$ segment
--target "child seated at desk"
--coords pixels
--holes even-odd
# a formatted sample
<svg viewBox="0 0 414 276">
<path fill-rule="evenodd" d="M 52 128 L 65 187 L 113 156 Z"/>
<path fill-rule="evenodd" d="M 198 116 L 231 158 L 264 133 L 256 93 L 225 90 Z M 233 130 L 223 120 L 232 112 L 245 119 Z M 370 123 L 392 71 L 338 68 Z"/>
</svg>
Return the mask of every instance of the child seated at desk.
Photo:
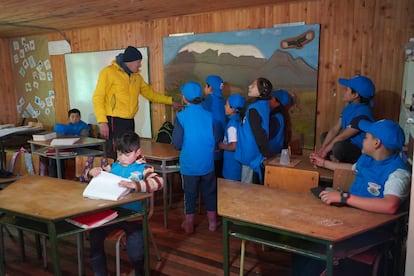
<svg viewBox="0 0 414 276">
<path fill-rule="evenodd" d="M 132 179 L 135 182 L 120 181 L 120 186 L 129 188 L 137 192 L 151 192 L 159 190 L 163 188 L 163 179 L 154 172 L 154 168 L 145 162 L 141 155 L 140 137 L 135 132 L 129 131 L 119 137 L 116 142 L 117 154 L 117 160 L 109 170 L 113 174 Z M 126 246 L 128 255 L 135 268 L 135 275 L 144 275 L 144 257 L 149 257 L 144 255 L 144 242 L 142 232 L 142 225 L 136 221 L 124 221 L 114 224 L 92 229 L 89 236 L 90 244 L 90 261 L 95 275 L 108 275 L 104 245 L 105 238 L 114 230 L 119 229 L 123 229 L 127 235 L 126 242 Z M 141 202 L 131 202 L 120 207 L 137 211 L 141 211 Z M 87 174 L 93 177 L 97 176 L 102 171 L 102 167 L 94 167 Z"/>
<path fill-rule="evenodd" d="M 89 136 L 90 128 L 85 122 L 81 120 L 81 113 L 79 109 L 74 108 L 68 111 L 68 124 L 56 124 L 54 129 L 57 134 L 68 135 Z M 64 176 L 64 164 L 63 160 L 49 159 L 48 171 L 48 175 L 52 177 L 57 177 L 57 169 L 56 162 L 61 162 L 61 171 L 62 171 L 61 175 Z"/>
<path fill-rule="evenodd" d="M 57 134 L 76 135 L 85 136 L 89 136 L 89 132 L 90 130 L 88 124 L 81 120 L 81 113 L 79 109 L 74 108 L 68 111 L 68 124 L 56 124 L 54 128 L 54 129 Z"/>
<path fill-rule="evenodd" d="M 350 206 L 372 212 L 390 214 L 397 213 L 409 196 L 411 179 L 410 171 L 401 157 L 401 151 L 404 144 L 405 137 L 402 129 L 398 124 L 390 120 L 382 120 L 375 122 L 370 122 L 366 120 L 359 121 L 359 128 L 366 133 L 363 143 L 362 150 L 362 154 L 355 164 L 341 163 L 326 160 L 315 154 L 310 155 L 311 162 L 315 165 L 333 170 L 337 168 L 352 170 L 356 172 L 354 182 L 351 186 L 349 192 L 341 191 L 322 191 L 319 196 L 323 202 L 328 205 L 339 202 L 344 203 Z M 293 267 L 293 275 L 319 275 L 324 268 L 324 262 L 308 259 L 303 263 L 306 258 L 297 256 L 295 259 Z"/>
</svg>

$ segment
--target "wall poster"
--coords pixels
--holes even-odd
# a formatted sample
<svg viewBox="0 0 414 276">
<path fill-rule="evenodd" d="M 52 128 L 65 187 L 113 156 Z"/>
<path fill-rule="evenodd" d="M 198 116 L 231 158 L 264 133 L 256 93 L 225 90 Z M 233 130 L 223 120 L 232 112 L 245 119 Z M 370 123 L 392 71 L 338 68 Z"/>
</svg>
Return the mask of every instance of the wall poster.
<svg viewBox="0 0 414 276">
<path fill-rule="evenodd" d="M 23 118 L 35 118 L 42 123 L 50 126 L 55 124 L 55 108 L 54 103 L 55 93 L 53 85 L 53 77 L 50 59 L 48 49 L 48 42 L 46 36 L 32 36 L 30 37 L 23 37 L 11 39 L 11 46 L 10 44 L 14 80 L 17 99 L 17 107 L 18 117 Z"/>
<path fill-rule="evenodd" d="M 163 41 L 163 58 L 166 93 L 178 97 L 180 85 L 190 80 L 199 82 L 203 86 L 208 75 L 213 74 L 221 76 L 225 82 L 223 93 L 224 99 L 233 93 L 238 93 L 247 97 L 248 86 L 258 77 L 266 77 L 272 82 L 274 89 L 286 89 L 295 99 L 295 105 L 289 110 L 292 122 L 293 139 L 304 137 L 304 147 L 313 149 L 315 141 L 316 100 L 317 88 L 319 41 L 320 25 L 283 25 L 272 28 L 227 32 L 165 37 Z"/>
</svg>

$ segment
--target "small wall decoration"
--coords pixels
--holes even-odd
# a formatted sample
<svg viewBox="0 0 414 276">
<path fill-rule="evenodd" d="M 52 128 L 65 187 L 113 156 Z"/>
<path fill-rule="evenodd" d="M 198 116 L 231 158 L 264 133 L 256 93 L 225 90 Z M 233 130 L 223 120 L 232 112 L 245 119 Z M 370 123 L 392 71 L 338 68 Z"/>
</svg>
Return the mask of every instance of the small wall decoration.
<svg viewBox="0 0 414 276">
<path fill-rule="evenodd" d="M 24 37 L 16 38 L 11 40 L 11 48 L 13 71 L 15 82 L 16 95 L 18 100 L 16 108 L 19 117 L 30 118 L 34 118 L 46 125 L 55 125 L 54 91 L 53 86 L 53 77 L 50 59 L 48 51 L 48 42 L 46 36 L 33 36 L 31 37 Z"/>
<path fill-rule="evenodd" d="M 165 37 L 163 41 L 165 84 L 166 92 L 176 98 L 181 97 L 179 90 L 180 85 L 190 80 L 199 82 L 204 87 L 206 77 L 212 74 L 221 76 L 225 82 L 223 93 L 224 99 L 233 93 L 238 93 L 247 97 L 248 86 L 258 77 L 268 78 L 273 84 L 274 90 L 285 89 L 295 98 L 295 104 L 289 111 L 292 120 L 293 138 L 305 137 L 305 148 L 313 148 L 315 141 L 316 100 L 318 67 L 319 39 L 319 25 L 302 25 L 283 25 L 272 28 L 227 32 Z"/>
</svg>

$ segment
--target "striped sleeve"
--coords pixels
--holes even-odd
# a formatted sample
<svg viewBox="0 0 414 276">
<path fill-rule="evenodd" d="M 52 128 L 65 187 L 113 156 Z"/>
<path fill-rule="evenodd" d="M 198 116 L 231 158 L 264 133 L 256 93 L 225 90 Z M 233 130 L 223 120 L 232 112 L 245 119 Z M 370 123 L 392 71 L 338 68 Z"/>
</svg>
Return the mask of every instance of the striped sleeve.
<svg viewBox="0 0 414 276">
<path fill-rule="evenodd" d="M 154 170 L 154 166 L 148 165 L 144 168 L 143 175 L 143 179 L 136 183 L 136 191 L 139 192 L 151 192 L 155 191 L 160 190 L 163 188 L 163 178 L 157 174 Z"/>
</svg>

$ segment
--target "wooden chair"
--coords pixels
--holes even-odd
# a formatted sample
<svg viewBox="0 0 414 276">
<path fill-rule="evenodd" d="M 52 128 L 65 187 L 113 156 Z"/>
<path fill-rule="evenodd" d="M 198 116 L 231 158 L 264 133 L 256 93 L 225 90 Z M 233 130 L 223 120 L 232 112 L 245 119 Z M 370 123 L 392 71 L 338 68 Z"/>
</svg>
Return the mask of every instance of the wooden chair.
<svg viewBox="0 0 414 276">
<path fill-rule="evenodd" d="M 354 181 L 355 176 L 355 172 L 350 170 L 342 169 L 336 169 L 334 170 L 332 187 L 339 190 L 344 191 L 349 191 L 350 186 L 351 186 Z"/>
<path fill-rule="evenodd" d="M 319 178 L 319 173 L 316 171 L 310 171 L 279 166 L 269 166 L 269 165 L 265 167 L 264 181 L 264 185 L 270 188 L 276 188 L 298 192 L 309 193 L 311 188 L 318 186 Z M 244 267 L 245 245 L 246 241 L 242 239 L 241 247 L 240 268 L 239 275 L 242 276 L 244 272 Z"/>
<path fill-rule="evenodd" d="M 90 156 L 77 156 L 75 160 L 75 177 L 81 180 L 85 172 L 85 168 L 101 167 L 103 162 L 103 156 L 88 157 Z M 116 256 L 116 275 L 120 276 L 120 246 L 122 241 L 125 236 L 125 232 L 122 230 L 115 230 L 109 234 L 107 240 L 115 240 Z M 158 262 L 161 260 L 160 254 L 151 230 L 149 223 L 148 224 L 148 234 L 155 251 Z M 154 192 L 152 192 L 150 198 L 147 219 L 149 221 L 153 214 L 154 208 Z M 115 161 L 111 158 L 106 158 L 105 164 L 111 165 Z"/>
<path fill-rule="evenodd" d="M 264 185 L 271 188 L 276 188 L 298 192 L 304 192 L 308 193 L 310 190 L 310 188 L 318 186 L 319 178 L 319 173 L 316 171 L 311 171 L 292 168 L 279 166 L 266 166 L 265 169 L 264 181 Z"/>
</svg>

